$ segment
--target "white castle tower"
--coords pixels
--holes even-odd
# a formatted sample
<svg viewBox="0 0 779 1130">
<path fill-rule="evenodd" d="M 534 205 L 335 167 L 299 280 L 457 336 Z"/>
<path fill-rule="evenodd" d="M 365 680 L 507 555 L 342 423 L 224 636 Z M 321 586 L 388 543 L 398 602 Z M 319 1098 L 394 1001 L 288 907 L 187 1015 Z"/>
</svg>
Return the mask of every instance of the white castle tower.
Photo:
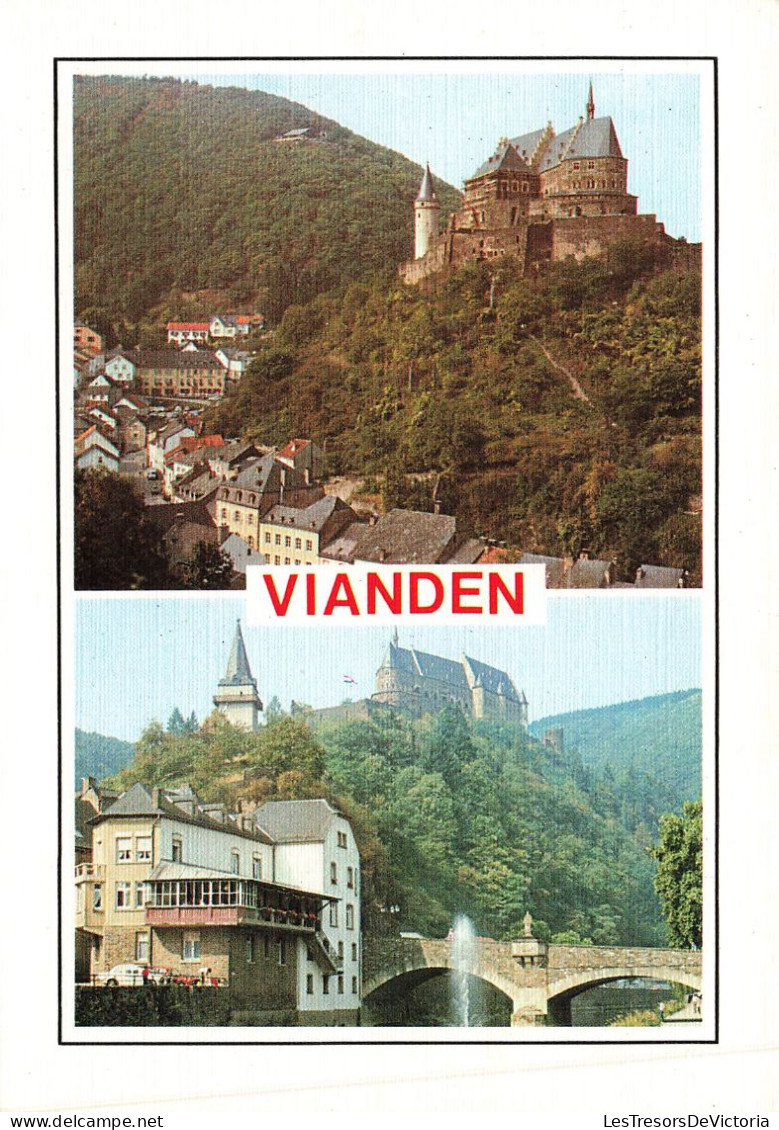
<svg viewBox="0 0 779 1130">
<path fill-rule="evenodd" d="M 428 251 L 432 241 L 439 233 L 439 212 L 440 206 L 436 198 L 434 183 L 428 164 L 423 177 L 420 189 L 415 201 L 415 250 L 414 254 L 416 259 L 422 258 Z"/>
<path fill-rule="evenodd" d="M 258 729 L 258 713 L 264 707 L 258 693 L 256 681 L 252 675 L 247 656 L 239 620 L 236 625 L 236 631 L 225 675 L 219 682 L 217 692 L 213 698 L 214 704 L 226 717 L 231 724 L 249 730 L 254 731 Z"/>
</svg>

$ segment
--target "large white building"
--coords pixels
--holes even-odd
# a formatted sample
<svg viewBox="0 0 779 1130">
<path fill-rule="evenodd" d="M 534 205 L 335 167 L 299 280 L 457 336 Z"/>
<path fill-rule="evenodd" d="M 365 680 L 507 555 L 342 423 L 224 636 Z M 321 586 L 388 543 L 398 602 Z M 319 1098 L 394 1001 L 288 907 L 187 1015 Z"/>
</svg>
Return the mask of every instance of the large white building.
<svg viewBox="0 0 779 1130">
<path fill-rule="evenodd" d="M 274 845 L 274 876 L 277 882 L 300 885 L 308 891 L 319 893 L 330 901 L 322 913 L 322 932 L 337 966 L 333 971 L 317 966 L 310 951 L 298 964 L 298 1007 L 308 1015 L 331 1011 L 353 1013 L 360 1003 L 361 971 L 360 856 L 349 821 L 324 799 L 268 802 L 253 813 L 259 826 L 269 833 Z"/>
<path fill-rule="evenodd" d="M 227 985 L 241 1007 L 261 1022 L 277 1024 L 356 1024 L 361 995 L 360 860 L 349 822 L 324 800 L 269 802 L 251 814 L 229 812 L 220 804 L 205 804 L 189 786 L 164 790 L 135 784 L 91 820 L 91 857 L 76 866 L 77 979 L 84 980 L 128 961 L 164 967 L 176 975 L 197 977 L 203 968 Z"/>
</svg>

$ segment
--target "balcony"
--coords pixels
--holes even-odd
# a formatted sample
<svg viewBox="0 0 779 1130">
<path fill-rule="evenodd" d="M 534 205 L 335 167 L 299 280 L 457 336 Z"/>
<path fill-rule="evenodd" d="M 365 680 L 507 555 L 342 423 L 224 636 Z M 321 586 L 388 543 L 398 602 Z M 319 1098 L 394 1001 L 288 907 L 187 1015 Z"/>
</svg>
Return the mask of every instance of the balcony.
<svg viewBox="0 0 779 1130">
<path fill-rule="evenodd" d="M 87 862 L 79 864 L 75 867 L 75 877 L 77 882 L 86 880 L 102 882 L 105 875 L 105 865 Z"/>
<path fill-rule="evenodd" d="M 314 936 L 318 925 L 316 915 L 295 911 L 243 905 L 161 906 L 147 903 L 145 907 L 147 925 L 162 927 L 249 926 L 264 927 L 275 932 L 288 932 Z"/>
<path fill-rule="evenodd" d="M 320 932 L 315 934 L 312 944 L 310 948 L 312 955 L 325 973 L 337 973 L 343 970 L 343 959 L 334 948 L 327 937 Z"/>
</svg>

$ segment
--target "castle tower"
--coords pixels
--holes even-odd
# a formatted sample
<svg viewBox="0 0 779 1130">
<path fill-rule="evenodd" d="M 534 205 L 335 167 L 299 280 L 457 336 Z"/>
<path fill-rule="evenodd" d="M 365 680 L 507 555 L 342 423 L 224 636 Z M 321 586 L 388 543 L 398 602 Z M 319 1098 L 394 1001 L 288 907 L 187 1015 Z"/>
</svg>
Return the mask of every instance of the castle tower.
<svg viewBox="0 0 779 1130">
<path fill-rule="evenodd" d="M 217 692 L 213 698 L 214 704 L 226 717 L 231 724 L 253 732 L 258 729 L 258 712 L 262 710 L 263 704 L 259 696 L 256 682 L 251 672 L 239 621 L 238 621 L 225 675 L 219 682 Z"/>
<path fill-rule="evenodd" d="M 415 259 L 422 258 L 428 251 L 434 238 L 439 235 L 439 212 L 440 206 L 436 198 L 434 183 L 429 166 L 427 165 L 415 203 Z"/>
</svg>

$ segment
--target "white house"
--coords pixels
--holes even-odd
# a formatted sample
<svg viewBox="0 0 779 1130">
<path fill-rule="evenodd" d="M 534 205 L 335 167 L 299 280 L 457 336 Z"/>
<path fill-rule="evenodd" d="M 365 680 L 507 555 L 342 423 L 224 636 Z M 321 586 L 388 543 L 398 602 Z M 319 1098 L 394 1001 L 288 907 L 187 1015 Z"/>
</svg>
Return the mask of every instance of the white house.
<svg viewBox="0 0 779 1130">
<path fill-rule="evenodd" d="M 332 972 L 317 964 L 315 954 L 302 943 L 298 965 L 298 1009 L 312 1016 L 336 1010 L 345 1024 L 360 1006 L 362 977 L 360 894 L 360 856 L 349 821 L 324 799 L 268 802 L 254 812 L 255 821 L 274 840 L 275 880 L 283 884 L 301 885 L 306 890 L 319 892 L 333 900 L 323 912 L 322 929 L 335 962 Z"/>
<path fill-rule="evenodd" d="M 87 470 L 91 468 L 101 468 L 116 473 L 119 468 L 120 452 L 118 447 L 99 431 L 97 425 L 93 425 L 75 439 L 75 465 L 78 470 Z"/>
<path fill-rule="evenodd" d="M 112 380 L 128 387 L 134 381 L 135 377 L 136 367 L 134 362 L 127 353 L 120 352 L 116 352 L 105 362 L 105 372 Z"/>
</svg>

